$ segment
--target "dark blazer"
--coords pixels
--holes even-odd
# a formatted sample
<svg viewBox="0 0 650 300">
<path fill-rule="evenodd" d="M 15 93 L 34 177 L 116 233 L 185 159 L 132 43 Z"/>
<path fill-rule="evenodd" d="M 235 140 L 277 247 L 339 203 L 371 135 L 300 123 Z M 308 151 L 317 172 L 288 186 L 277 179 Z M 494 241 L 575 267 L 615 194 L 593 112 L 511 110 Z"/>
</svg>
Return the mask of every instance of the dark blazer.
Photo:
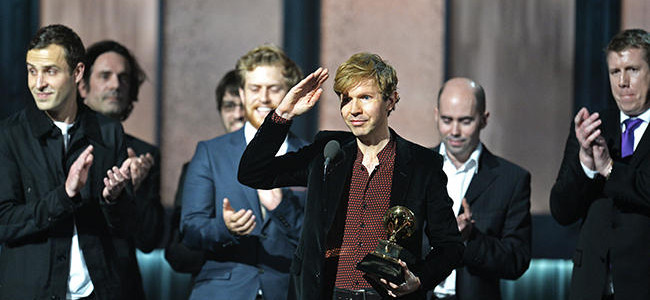
<svg viewBox="0 0 650 300">
<path fill-rule="evenodd" d="M 246 146 L 243 128 L 237 131 L 206 141 L 200 142 L 189 165 L 184 184 L 183 193 L 181 228 L 184 243 L 191 248 L 206 250 L 208 259 L 196 277 L 190 299 L 210 299 L 228 297 L 232 299 L 255 299 L 258 289 L 262 289 L 265 299 L 285 299 L 288 291 L 290 262 L 298 241 L 303 218 L 305 190 L 283 189 L 283 200 L 277 208 L 267 213 L 266 218 L 262 218 L 257 191 L 241 184 L 237 181 L 236 174 L 240 158 Z M 227 197 L 234 209 L 251 209 L 254 213 L 257 224 L 253 232 L 244 237 L 231 234 L 225 225 L 222 215 L 222 200 Z M 289 150 L 294 150 L 303 145 L 303 141 L 292 135 L 288 139 Z"/>
<path fill-rule="evenodd" d="M 242 158 L 239 171 L 239 181 L 255 188 L 269 189 L 273 187 L 299 185 L 308 187 L 308 198 L 302 235 L 291 266 L 292 282 L 289 298 L 308 299 L 331 299 L 334 280 L 324 280 L 324 258 L 328 235 L 340 204 L 347 199 L 352 167 L 357 151 L 356 139 L 350 132 L 322 132 L 317 135 L 313 144 L 279 157 L 274 156 L 289 128 L 290 124 L 279 124 L 272 121 L 269 115 L 260 128 L 255 138 L 249 144 Z M 396 141 L 396 154 L 390 204 L 406 206 L 414 212 L 417 224 L 415 233 L 400 244 L 414 254 L 420 253 L 423 230 L 427 234 L 434 249 L 424 258 L 420 257 L 417 262 L 409 267 L 421 280 L 423 289 L 404 298 L 415 299 L 424 299 L 425 291 L 432 288 L 449 274 L 460 261 L 463 248 L 451 207 L 451 201 L 446 192 L 446 177 L 441 168 L 442 162 L 441 157 L 430 150 L 405 140 L 390 130 Z M 332 163 L 329 174 L 324 178 L 323 162 L 323 148 L 329 140 L 338 140 L 342 147 L 343 156 Z"/>
<path fill-rule="evenodd" d="M 570 290 L 570 299 L 600 299 L 606 283 L 607 256 L 611 265 L 616 299 L 650 299 L 650 130 L 646 130 L 633 155 L 624 159 L 620 158 L 621 146 L 621 135 L 619 110 L 609 110 L 600 113 L 602 134 L 606 140 L 614 162 L 611 174 L 608 180 L 598 174 L 595 179 L 589 179 L 584 173 L 578 157 L 579 147 L 572 123 L 561 167 L 556 181 L 551 191 L 550 204 L 552 216 L 563 226 L 581 220 L 581 227 L 573 261 L 574 265 Z"/>
<path fill-rule="evenodd" d="M 81 104 L 73 127 L 67 153 L 63 153 L 62 135 L 49 118 L 33 104 L 28 104 L 26 109 L 4 120 L 0 125 L 0 219 L 0 242 L 4 243 L 0 256 L 0 299 L 65 299 L 69 274 L 71 241 L 73 233 L 73 218 L 77 225 L 79 241 L 97 297 L 101 299 L 142 299 L 143 293 L 131 235 L 133 225 L 135 206 L 129 186 L 113 204 L 106 204 L 101 198 L 101 192 L 104 186 L 103 179 L 108 169 L 121 163 L 127 156 L 122 127 L 119 123 L 96 113 Z M 94 145 L 94 160 L 89 172 L 88 180 L 78 196 L 70 199 L 65 192 L 64 184 L 71 164 L 88 145 Z"/>
<path fill-rule="evenodd" d="M 149 153 L 154 157 L 154 164 L 151 168 L 147 176 L 142 182 L 139 188 L 135 193 L 135 197 L 137 221 L 136 233 L 134 231 L 134 241 L 137 248 L 146 253 L 150 252 L 158 246 L 162 238 L 164 223 L 164 212 L 160 198 L 160 153 L 157 147 L 128 134 L 125 134 L 126 145 L 134 150 L 137 155 Z"/>
<path fill-rule="evenodd" d="M 500 279 L 518 279 L 528 268 L 531 256 L 530 173 L 522 168 L 500 157 L 493 155 L 484 145 L 479 161 L 478 171 L 473 177 L 465 195 L 467 201 L 471 208 L 472 217 L 475 222 L 464 252 L 461 268 L 457 269 L 456 286 L 456 295 L 459 300 L 472 299 L 501 299 Z M 434 151 L 438 153 L 440 148 L 436 147 Z"/>
<path fill-rule="evenodd" d="M 187 273 L 192 274 L 193 279 L 200 271 L 206 260 L 206 251 L 198 249 L 192 249 L 188 247 L 182 242 L 183 236 L 180 231 L 180 223 L 182 207 L 182 200 L 183 188 L 189 162 L 183 164 L 175 197 L 174 208 L 171 218 L 171 226 L 164 256 L 166 260 L 175 272 Z"/>
</svg>

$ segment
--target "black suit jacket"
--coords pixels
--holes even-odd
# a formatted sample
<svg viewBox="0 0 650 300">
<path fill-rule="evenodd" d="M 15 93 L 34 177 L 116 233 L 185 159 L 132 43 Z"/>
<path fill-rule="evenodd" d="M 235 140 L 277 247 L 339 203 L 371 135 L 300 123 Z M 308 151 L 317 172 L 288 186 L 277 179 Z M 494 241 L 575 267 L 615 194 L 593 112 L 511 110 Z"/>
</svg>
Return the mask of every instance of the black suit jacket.
<svg viewBox="0 0 650 300">
<path fill-rule="evenodd" d="M 32 103 L 24 110 L 4 120 L 0 125 L 0 219 L 0 241 L 3 245 L 0 255 L 0 299 L 65 299 L 70 266 L 70 252 L 73 233 L 73 219 L 77 226 L 79 241 L 96 294 L 101 299 L 143 299 L 143 294 L 132 238 L 135 205 L 129 185 L 113 204 L 107 204 L 101 198 L 104 177 L 108 169 L 121 163 L 127 157 L 122 127 L 119 123 L 94 112 L 80 102 L 77 118 L 70 132 L 71 136 L 67 151 L 64 155 L 62 135 L 49 118 Z M 64 185 L 70 166 L 88 145 L 94 145 L 94 159 L 88 175 L 88 180 L 78 196 L 71 199 L 66 194 Z"/>
<path fill-rule="evenodd" d="M 561 224 L 566 225 L 581 220 L 581 228 L 573 260 L 574 264 L 570 294 L 570 299 L 600 299 L 606 283 L 607 262 L 608 258 L 611 265 L 616 299 L 650 299 L 650 130 L 646 130 L 633 155 L 623 159 L 620 156 L 620 143 L 621 139 L 620 116 L 618 110 L 609 110 L 600 113 L 602 134 L 606 140 L 614 162 L 611 174 L 608 180 L 599 175 L 594 179 L 589 179 L 584 173 L 578 157 L 579 147 L 572 124 L 559 174 L 551 192 L 550 203 L 552 216 Z"/>
<path fill-rule="evenodd" d="M 500 157 L 494 155 L 484 146 L 479 161 L 478 172 L 474 175 L 466 192 L 465 197 L 471 209 L 472 217 L 475 222 L 464 252 L 462 262 L 463 268 L 457 269 L 456 286 L 456 295 L 459 300 L 472 299 L 501 299 L 500 284 L 500 279 L 517 279 L 527 270 L 530 262 L 531 256 L 530 173 L 522 168 Z M 440 148 L 435 148 L 437 154 Z"/>
<path fill-rule="evenodd" d="M 292 277 L 289 298 L 308 299 L 331 299 L 334 280 L 324 280 L 324 260 L 327 238 L 341 202 L 347 201 L 351 172 L 357 149 L 355 137 L 350 132 L 322 132 L 317 135 L 313 144 L 279 157 L 274 156 L 288 132 L 290 124 L 277 124 L 270 119 L 272 112 L 261 126 L 256 136 L 249 144 L 240 161 L 239 181 L 254 188 L 267 189 L 283 186 L 308 186 L 308 195 L 302 235 L 291 266 Z M 434 249 L 424 258 L 420 257 L 416 263 L 409 267 L 421 280 L 423 289 L 404 298 L 413 299 L 424 299 L 424 292 L 432 288 L 449 274 L 459 263 L 463 248 L 451 207 L 452 203 L 446 192 L 446 177 L 441 168 L 442 161 L 440 156 L 423 147 L 404 140 L 391 130 L 391 135 L 396 139 L 396 155 L 391 193 L 390 206 L 401 205 L 408 207 L 414 212 L 418 224 L 415 233 L 400 244 L 412 253 L 420 253 L 423 231 L 427 234 Z M 329 172 L 324 179 L 323 162 L 323 147 L 331 140 L 338 140 L 342 147 L 343 154 L 330 165 Z"/>
</svg>

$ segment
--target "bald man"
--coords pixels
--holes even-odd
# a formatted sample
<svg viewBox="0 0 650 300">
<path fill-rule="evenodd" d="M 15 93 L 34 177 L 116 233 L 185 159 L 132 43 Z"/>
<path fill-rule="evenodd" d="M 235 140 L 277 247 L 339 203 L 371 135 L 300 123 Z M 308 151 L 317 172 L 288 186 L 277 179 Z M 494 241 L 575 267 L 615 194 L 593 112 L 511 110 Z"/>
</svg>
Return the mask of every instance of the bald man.
<svg viewBox="0 0 650 300">
<path fill-rule="evenodd" d="M 530 261 L 531 227 L 530 204 L 530 175 L 528 171 L 491 153 L 480 141 L 480 131 L 486 127 L 489 114 L 486 110 L 485 94 L 483 89 L 479 84 L 468 78 L 452 78 L 443 85 L 438 94 L 438 100 L 434 111 L 441 142 L 434 150 L 444 157 L 443 169 L 448 177 L 447 190 L 453 201 L 453 209 L 457 219 L 459 230 L 466 245 L 461 268 L 455 270 L 448 278 L 435 288 L 433 299 L 501 299 L 499 279 L 517 279 L 527 270 Z"/>
</svg>

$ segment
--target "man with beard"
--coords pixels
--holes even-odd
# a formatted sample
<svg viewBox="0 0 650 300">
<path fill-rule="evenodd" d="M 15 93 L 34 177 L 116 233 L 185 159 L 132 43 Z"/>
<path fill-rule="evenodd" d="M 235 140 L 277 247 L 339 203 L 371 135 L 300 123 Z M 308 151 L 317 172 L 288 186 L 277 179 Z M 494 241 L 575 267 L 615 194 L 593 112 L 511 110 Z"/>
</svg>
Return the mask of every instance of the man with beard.
<svg viewBox="0 0 650 300">
<path fill-rule="evenodd" d="M 277 107 L 266 119 L 242 156 L 239 171 L 239 181 L 255 188 L 272 188 L 289 185 L 306 186 L 308 195 L 302 235 L 292 263 L 290 299 L 382 299 L 390 296 L 405 299 L 424 299 L 426 292 L 446 277 L 460 263 L 463 247 L 445 186 L 447 180 L 442 168 L 442 158 L 431 150 L 403 139 L 388 126 L 388 118 L 399 100 L 396 70 L 378 55 L 369 53 L 359 53 L 352 56 L 337 69 L 334 85 L 334 90 L 339 97 L 340 113 L 350 132 L 328 131 L 319 133 L 312 144 L 281 156 L 276 155 L 294 117 L 304 114 L 314 106 L 322 92 L 321 85 L 328 77 L 328 70 L 320 68 L 291 89 Z M 388 239 L 384 226 L 384 218 L 390 207 L 402 206 L 412 210 L 414 217 L 413 232 L 399 240 L 399 244 L 415 258 L 399 260 L 399 270 L 404 278 L 390 281 L 363 272 L 355 267 L 369 253 L 377 248 L 379 239 Z M 425 233 L 430 240 L 428 253 L 421 255 L 422 237 Z M 332 145 L 341 144 L 339 151 L 324 155 Z"/>
<path fill-rule="evenodd" d="M 175 205 L 171 223 L 170 238 L 165 249 L 165 258 L 170 265 L 176 272 L 189 273 L 196 276 L 205 262 L 205 251 L 192 249 L 188 248 L 182 241 L 182 235 L 179 230 L 182 204 L 182 200 L 183 186 L 187 172 L 188 162 L 183 165 L 175 197 L 174 205 Z M 239 93 L 239 79 L 236 70 L 230 70 L 219 81 L 215 90 L 216 104 L 223 126 L 227 133 L 236 131 L 243 127 L 245 122 L 244 109 Z"/>
<path fill-rule="evenodd" d="M 133 104 L 137 99 L 140 87 L 146 77 L 135 58 L 127 48 L 115 41 L 107 40 L 93 44 L 88 48 L 86 54 L 87 67 L 79 87 L 79 92 L 85 104 L 95 111 L 119 121 L 126 121 L 133 109 Z M 137 224 L 134 234 L 134 245 L 129 246 L 134 252 L 136 247 L 144 252 L 151 252 L 159 244 L 163 231 L 163 218 L 164 214 L 160 198 L 160 157 L 158 148 L 127 133 L 125 137 L 128 154 L 132 161 L 130 166 L 131 178 L 135 193 Z"/>
<path fill-rule="evenodd" d="M 301 74 L 296 64 L 281 50 L 275 46 L 263 45 L 250 51 L 239 59 L 236 68 L 240 79 L 239 94 L 243 103 L 247 122 L 241 129 L 207 141 L 199 142 L 184 180 L 181 228 L 184 243 L 190 247 L 207 251 L 207 260 L 196 277 L 190 299 L 214 299 L 215 295 L 222 295 L 237 299 L 286 299 L 289 281 L 289 265 L 299 237 L 303 217 L 304 191 L 289 189 L 256 190 L 240 184 L 236 178 L 239 161 L 248 141 L 252 139 L 265 116 L 277 106 L 290 88 L 299 81 Z M 289 135 L 281 144 L 279 155 L 298 148 L 305 143 L 293 135 Z"/>
</svg>

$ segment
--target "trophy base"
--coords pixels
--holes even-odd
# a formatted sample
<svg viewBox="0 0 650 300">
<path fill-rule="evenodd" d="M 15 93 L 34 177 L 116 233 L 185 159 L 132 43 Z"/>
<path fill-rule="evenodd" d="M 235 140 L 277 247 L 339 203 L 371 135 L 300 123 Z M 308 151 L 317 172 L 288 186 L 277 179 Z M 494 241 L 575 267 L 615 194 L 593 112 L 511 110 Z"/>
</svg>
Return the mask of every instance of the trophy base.
<svg viewBox="0 0 650 300">
<path fill-rule="evenodd" d="M 401 284 L 405 282 L 404 275 L 402 271 L 402 267 L 396 259 L 379 254 L 375 252 L 371 252 L 364 257 L 356 266 L 357 269 L 374 276 L 388 280 L 390 282 L 397 284 Z"/>
</svg>

